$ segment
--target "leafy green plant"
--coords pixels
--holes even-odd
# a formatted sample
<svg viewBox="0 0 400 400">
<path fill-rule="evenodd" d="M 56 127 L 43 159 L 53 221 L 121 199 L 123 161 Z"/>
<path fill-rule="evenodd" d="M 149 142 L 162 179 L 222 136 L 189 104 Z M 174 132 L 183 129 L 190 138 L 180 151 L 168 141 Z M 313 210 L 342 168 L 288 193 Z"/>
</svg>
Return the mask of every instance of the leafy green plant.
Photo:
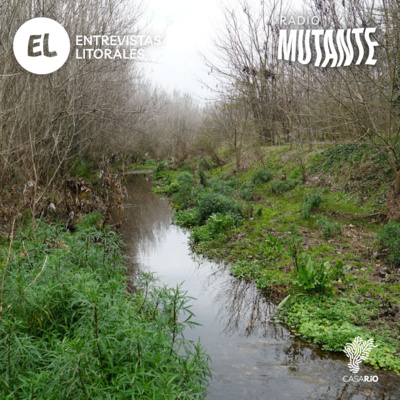
<svg viewBox="0 0 400 400">
<path fill-rule="evenodd" d="M 259 185 L 269 182 L 273 177 L 273 175 L 271 171 L 266 167 L 261 167 L 254 171 L 254 172 L 251 179 L 252 183 Z"/>
<path fill-rule="evenodd" d="M 178 210 L 172 218 L 174 223 L 179 226 L 186 228 L 190 228 L 199 224 L 199 218 L 198 213 L 196 208 L 189 208 L 191 209 L 182 210 Z"/>
<path fill-rule="evenodd" d="M 194 229 L 190 236 L 192 242 L 196 244 L 202 241 L 207 241 L 212 239 L 227 229 L 235 227 L 237 223 L 237 219 L 233 216 L 229 214 L 216 213 L 211 215 L 208 219 L 205 225 L 198 227 L 194 228 Z"/>
<path fill-rule="evenodd" d="M 378 243 L 381 250 L 385 249 L 389 252 L 387 257 L 390 262 L 397 267 L 400 266 L 400 223 L 395 221 L 391 221 L 382 228 L 378 233 Z"/>
<path fill-rule="evenodd" d="M 234 196 L 239 197 L 244 200 L 251 200 L 253 196 L 253 188 L 251 184 L 245 183 L 240 180 L 236 178 L 231 178 L 227 180 L 223 180 L 218 178 L 211 178 L 208 182 L 208 187 L 214 192 L 229 196 Z"/>
<path fill-rule="evenodd" d="M 93 173 L 94 168 L 94 164 L 93 160 L 86 160 L 80 159 L 75 162 L 73 169 L 71 171 L 72 176 L 80 177 L 82 178 L 89 179 Z"/>
<path fill-rule="evenodd" d="M 345 283 L 346 281 L 346 274 L 351 268 L 351 266 L 349 265 L 344 265 L 342 261 L 338 261 L 335 265 L 332 266 L 332 275 L 333 279 L 337 280 L 337 281 Z"/>
<path fill-rule="evenodd" d="M 341 225 L 332 221 L 328 218 L 324 217 L 320 217 L 317 221 L 316 226 L 323 230 L 323 236 L 327 239 L 334 237 L 336 235 L 341 233 L 342 229 Z"/>
<path fill-rule="evenodd" d="M 378 346 L 365 362 L 377 368 L 391 369 L 400 372 L 400 360 L 395 350 L 399 347 L 384 335 L 377 331 L 373 333 L 364 328 L 374 314 L 374 309 L 367 308 L 365 303 L 360 303 L 351 298 L 345 297 L 333 297 L 329 295 L 314 296 L 302 294 L 303 295 L 291 296 L 282 302 L 283 306 L 278 311 L 278 315 L 282 317 L 283 321 L 297 333 L 310 342 L 322 345 L 322 349 L 342 352 L 346 343 L 351 342 L 357 335 L 367 339 L 374 337 L 375 342 Z"/>
<path fill-rule="evenodd" d="M 80 223 L 80 225 L 84 228 L 99 227 L 100 225 L 100 221 L 102 220 L 102 216 L 100 212 L 92 212 L 94 213 L 87 214 L 82 217 Z"/>
<path fill-rule="evenodd" d="M 275 236 L 271 233 L 268 233 L 268 237 L 265 241 L 266 245 L 266 250 L 267 254 L 271 253 L 272 252 L 280 254 L 283 250 L 284 249 L 283 244 L 283 239 L 277 236 Z"/>
<path fill-rule="evenodd" d="M 166 192 L 167 194 L 171 195 L 178 192 L 180 187 L 180 185 L 178 181 L 174 180 L 175 181 L 172 181 L 170 185 L 167 187 Z"/>
<path fill-rule="evenodd" d="M 245 183 L 238 188 L 236 192 L 239 197 L 243 200 L 247 200 L 248 201 L 252 200 L 254 194 L 253 189 L 254 188 L 250 185 Z"/>
<path fill-rule="evenodd" d="M 251 280 L 256 278 L 258 276 L 258 272 L 261 268 L 262 267 L 258 264 L 247 260 L 240 260 L 231 266 L 230 269 L 231 274 L 235 277 L 241 279 Z"/>
<path fill-rule="evenodd" d="M 153 174 L 153 178 L 156 179 L 160 178 L 163 172 L 166 170 L 165 163 L 164 161 L 159 161 L 154 169 Z"/>
<path fill-rule="evenodd" d="M 208 217 L 215 213 L 231 214 L 232 217 L 239 218 L 242 214 L 242 205 L 237 201 L 227 196 L 217 193 L 204 192 L 199 194 L 197 203 L 197 207 L 199 218 L 200 223 L 204 223 Z"/>
<path fill-rule="evenodd" d="M 197 244 L 201 242 L 206 242 L 212 239 L 212 233 L 209 228 L 205 225 L 197 227 L 195 227 L 189 236 L 190 240 L 193 244 Z"/>
<path fill-rule="evenodd" d="M 330 272 L 331 268 L 331 264 L 328 262 L 316 262 L 310 257 L 305 260 L 302 260 L 298 265 L 297 276 L 292 279 L 294 284 L 299 290 L 311 293 L 323 293 L 330 286 L 331 282 L 331 276 Z"/>
<path fill-rule="evenodd" d="M 271 186 L 270 190 L 274 193 L 279 194 L 293 189 L 296 185 L 296 181 L 291 179 L 282 180 L 280 179 L 275 179 L 271 182 Z"/>
<path fill-rule="evenodd" d="M 237 221 L 236 220 L 232 215 L 228 214 L 216 213 L 218 214 L 212 214 L 208 219 L 206 224 L 214 234 L 218 234 L 227 229 L 235 226 Z"/>
<path fill-rule="evenodd" d="M 323 200 L 322 196 L 318 194 L 308 194 L 305 196 L 305 200 L 302 206 L 301 213 L 301 217 L 304 219 L 309 219 L 311 215 L 311 213 L 315 210 L 322 204 Z"/>
<path fill-rule="evenodd" d="M 193 175 L 189 172 L 182 172 L 176 177 L 177 188 L 175 183 L 175 189 L 174 187 L 175 192 L 172 196 L 173 202 L 180 208 L 184 209 L 188 207 L 191 202 L 192 198 L 193 190 Z"/>
</svg>

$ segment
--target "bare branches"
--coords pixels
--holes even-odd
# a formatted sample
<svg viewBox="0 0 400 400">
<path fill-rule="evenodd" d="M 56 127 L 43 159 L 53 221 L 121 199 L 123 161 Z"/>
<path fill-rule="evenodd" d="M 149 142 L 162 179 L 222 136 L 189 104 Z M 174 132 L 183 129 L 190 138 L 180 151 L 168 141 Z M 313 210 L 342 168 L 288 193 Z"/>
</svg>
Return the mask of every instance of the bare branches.
<svg viewBox="0 0 400 400">
<path fill-rule="evenodd" d="M 140 33 L 143 8 L 140 1 L 126 0 L 93 1 L 75 0 L 39 2 L 32 0 L 10 0 L 1 6 L 0 25 L 0 187 L 8 186 L 8 192 L 14 191 L 14 197 L 2 198 L 18 208 L 26 206 L 20 186 L 30 181 L 35 183 L 28 203 L 34 219 L 39 204 L 54 186 L 59 185 L 69 172 L 72 158 L 99 158 L 99 149 L 109 155 L 119 146 L 115 142 L 125 142 L 124 151 L 134 151 L 136 142 L 138 115 L 151 100 L 135 89 L 140 83 L 141 75 L 136 62 L 116 60 L 77 60 L 73 57 L 56 73 L 46 76 L 32 75 L 21 69 L 12 55 L 13 38 L 19 26 L 28 19 L 43 15 L 57 20 L 64 26 L 72 38 L 78 34 L 89 34 L 136 35 Z M 72 40 L 72 53 L 76 45 Z"/>
</svg>

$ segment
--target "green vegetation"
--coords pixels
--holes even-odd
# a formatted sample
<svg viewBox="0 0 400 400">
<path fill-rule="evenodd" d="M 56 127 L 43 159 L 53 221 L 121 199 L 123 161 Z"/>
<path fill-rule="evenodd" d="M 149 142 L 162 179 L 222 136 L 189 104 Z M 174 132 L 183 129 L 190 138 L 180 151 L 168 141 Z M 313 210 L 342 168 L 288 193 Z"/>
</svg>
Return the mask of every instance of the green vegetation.
<svg viewBox="0 0 400 400">
<path fill-rule="evenodd" d="M 291 190 L 296 186 L 296 181 L 292 179 L 283 180 L 279 179 L 274 179 L 272 182 L 270 189 L 273 193 L 278 194 Z"/>
<path fill-rule="evenodd" d="M 179 210 L 181 211 L 175 213 L 173 217 L 173 221 L 178 225 L 185 228 L 189 228 L 198 225 L 199 221 L 199 217 L 196 209 L 188 209 L 186 210 Z"/>
<path fill-rule="evenodd" d="M 321 217 L 316 221 L 316 226 L 321 229 L 322 229 L 323 235 L 326 239 L 328 239 L 332 238 L 338 234 L 340 234 L 342 229 L 341 225 L 330 220 L 329 218 L 325 217 Z"/>
<path fill-rule="evenodd" d="M 206 221 L 205 225 L 196 227 L 193 230 L 190 237 L 194 244 L 204 241 L 210 240 L 214 238 L 219 234 L 228 229 L 236 226 L 238 221 L 230 214 L 219 213 L 215 214 L 212 214 Z"/>
<path fill-rule="evenodd" d="M 215 213 L 226 214 L 230 214 L 236 219 L 240 219 L 243 213 L 243 209 L 241 204 L 237 201 L 235 201 L 230 197 L 226 196 L 222 194 L 209 192 L 204 192 L 199 194 L 197 205 L 197 211 L 199 218 L 199 223 L 204 223 L 211 215 Z"/>
<path fill-rule="evenodd" d="M 326 350 L 342 352 L 345 344 L 358 336 L 368 340 L 371 336 L 371 331 L 363 326 L 376 316 L 378 305 L 375 301 L 362 301 L 358 303 L 354 298 L 344 296 L 337 298 L 330 296 L 308 296 L 297 297 L 295 304 L 287 306 L 280 315 L 288 326 L 292 328 L 297 334 L 314 343 L 319 344 Z M 400 360 L 398 356 L 398 342 L 394 340 L 385 332 L 374 332 L 373 336 L 378 347 L 372 353 L 366 362 L 378 368 L 400 371 Z"/>
<path fill-rule="evenodd" d="M 191 202 L 193 198 L 192 199 L 192 194 L 193 178 L 189 172 L 182 172 L 177 177 L 176 181 L 172 182 L 169 188 L 169 192 L 173 193 L 172 198 L 176 205 L 181 208 L 187 208 Z"/>
<path fill-rule="evenodd" d="M 305 200 L 302 206 L 301 215 L 303 219 L 309 219 L 311 215 L 311 213 L 315 210 L 322 204 L 323 200 L 323 198 L 318 194 L 306 194 Z"/>
<path fill-rule="evenodd" d="M 201 184 L 198 172 L 191 174 L 190 185 L 191 201 L 187 208 L 178 208 L 173 220 L 179 225 L 192 228 L 191 243 L 195 251 L 216 260 L 229 263 L 232 276 L 253 282 L 270 300 L 281 304 L 275 319 L 284 322 L 297 334 L 308 340 L 322 345 L 325 350 L 342 351 L 345 343 L 352 341 L 357 334 L 365 338 L 372 337 L 379 346 L 367 362 L 378 368 L 390 369 L 400 372 L 400 289 L 398 269 L 385 270 L 386 259 L 395 266 L 399 259 L 399 224 L 392 222 L 381 229 L 375 218 L 385 211 L 380 199 L 391 178 L 388 173 L 376 176 L 376 169 L 370 165 L 375 159 L 366 146 L 340 145 L 303 152 L 300 169 L 298 152 L 283 146 L 264 149 L 264 162 L 263 173 L 252 164 L 232 179 L 232 172 L 236 166 L 234 158 L 223 166 L 204 170 Z M 154 182 L 157 192 L 168 193 L 170 187 L 176 185 L 179 170 L 169 170 Z M 243 187 L 252 188 L 252 196 L 249 200 L 240 194 Z M 373 174 L 371 178 L 380 181 L 369 187 L 358 182 L 368 182 L 368 173 Z M 191 164 L 187 164 L 186 171 L 197 171 L 200 167 L 193 159 Z M 303 170 L 308 172 L 307 178 L 303 179 Z M 256 178 L 265 174 L 265 181 Z M 361 172 L 353 166 L 360 165 Z M 378 253 L 377 259 L 371 256 Z"/>
<path fill-rule="evenodd" d="M 143 169 L 152 169 L 154 170 L 157 166 L 157 161 L 153 159 L 147 159 L 146 161 L 140 164 L 132 164 L 130 168 L 130 170 Z"/>
<path fill-rule="evenodd" d="M 247 183 L 243 182 L 239 179 L 235 178 L 231 178 L 224 180 L 217 178 L 208 178 L 207 181 L 207 186 L 212 192 L 219 193 L 225 195 L 237 197 L 243 200 L 251 200 L 253 196 L 253 188 L 252 184 Z"/>
<path fill-rule="evenodd" d="M 310 257 L 309 258 L 298 263 L 296 277 L 292 279 L 295 289 L 297 288 L 301 291 L 312 293 L 325 293 L 326 291 L 332 284 L 334 276 L 331 265 L 329 261 L 323 262 L 317 262 Z"/>
<path fill-rule="evenodd" d="M 267 168 L 265 166 L 254 171 L 252 178 L 252 182 L 255 184 L 263 184 L 269 182 L 273 177 L 273 176 L 272 172 Z"/>
<path fill-rule="evenodd" d="M 0 247 L 1 269 L 5 277 L 0 310 L 0 393 L 1 399 L 128 399 L 205 399 L 207 383 L 210 373 L 207 356 L 199 345 L 195 345 L 184 338 L 183 331 L 194 324 L 187 296 L 179 287 L 173 289 L 159 286 L 150 275 L 144 273 L 137 283 L 135 294 L 127 294 L 124 259 L 121 253 L 121 241 L 117 234 L 108 228 L 99 228 L 99 213 L 85 216 L 75 233 L 66 231 L 63 226 L 38 223 L 35 238 L 29 225 L 17 233 L 8 259 L 9 242 Z"/>
<path fill-rule="evenodd" d="M 387 257 L 394 266 L 399 267 L 400 265 L 400 222 L 392 221 L 385 225 L 378 233 L 379 243 L 381 249 L 387 249 L 388 253 Z"/>
</svg>

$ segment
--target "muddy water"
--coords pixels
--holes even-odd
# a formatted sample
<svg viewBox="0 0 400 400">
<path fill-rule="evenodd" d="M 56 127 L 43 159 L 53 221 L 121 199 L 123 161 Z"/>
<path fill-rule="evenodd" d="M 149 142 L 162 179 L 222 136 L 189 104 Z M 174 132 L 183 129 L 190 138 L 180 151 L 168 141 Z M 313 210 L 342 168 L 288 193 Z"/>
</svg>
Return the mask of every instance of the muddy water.
<svg viewBox="0 0 400 400">
<path fill-rule="evenodd" d="M 186 337 L 197 341 L 198 337 L 212 359 L 213 376 L 207 399 L 228 400 L 244 399 L 248 400 L 259 399 L 322 400 L 326 399 L 347 400 L 383 399 L 388 400 L 400 399 L 400 377 L 388 372 L 379 372 L 364 366 L 359 375 L 379 375 L 379 383 L 343 383 L 343 376 L 350 376 L 345 355 L 325 352 L 292 336 L 284 326 L 270 322 L 273 308 L 253 286 L 232 278 L 223 266 L 202 260 L 190 253 L 187 233 L 171 224 L 172 211 L 167 199 L 151 193 L 151 179 L 145 175 L 128 176 L 130 197 L 123 209 L 125 221 L 122 227 L 124 239 L 127 244 L 127 253 L 130 257 L 130 272 L 133 281 L 138 270 L 153 272 L 163 283 L 174 286 L 182 282 L 189 295 L 195 298 L 192 309 L 202 326 L 187 331 Z"/>
</svg>

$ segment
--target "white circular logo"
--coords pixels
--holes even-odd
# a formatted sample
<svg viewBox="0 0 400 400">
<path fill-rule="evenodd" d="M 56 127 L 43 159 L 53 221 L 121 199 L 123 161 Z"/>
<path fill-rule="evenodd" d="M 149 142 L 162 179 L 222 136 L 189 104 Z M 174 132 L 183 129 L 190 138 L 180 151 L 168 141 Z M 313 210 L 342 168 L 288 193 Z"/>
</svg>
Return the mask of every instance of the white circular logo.
<svg viewBox="0 0 400 400">
<path fill-rule="evenodd" d="M 26 22 L 20 27 L 15 36 L 13 46 L 15 56 L 20 65 L 26 70 L 34 74 L 43 75 L 52 73 L 56 71 L 64 65 L 68 58 L 70 53 L 70 41 L 67 31 L 57 22 L 48 18 L 35 18 Z"/>
</svg>

